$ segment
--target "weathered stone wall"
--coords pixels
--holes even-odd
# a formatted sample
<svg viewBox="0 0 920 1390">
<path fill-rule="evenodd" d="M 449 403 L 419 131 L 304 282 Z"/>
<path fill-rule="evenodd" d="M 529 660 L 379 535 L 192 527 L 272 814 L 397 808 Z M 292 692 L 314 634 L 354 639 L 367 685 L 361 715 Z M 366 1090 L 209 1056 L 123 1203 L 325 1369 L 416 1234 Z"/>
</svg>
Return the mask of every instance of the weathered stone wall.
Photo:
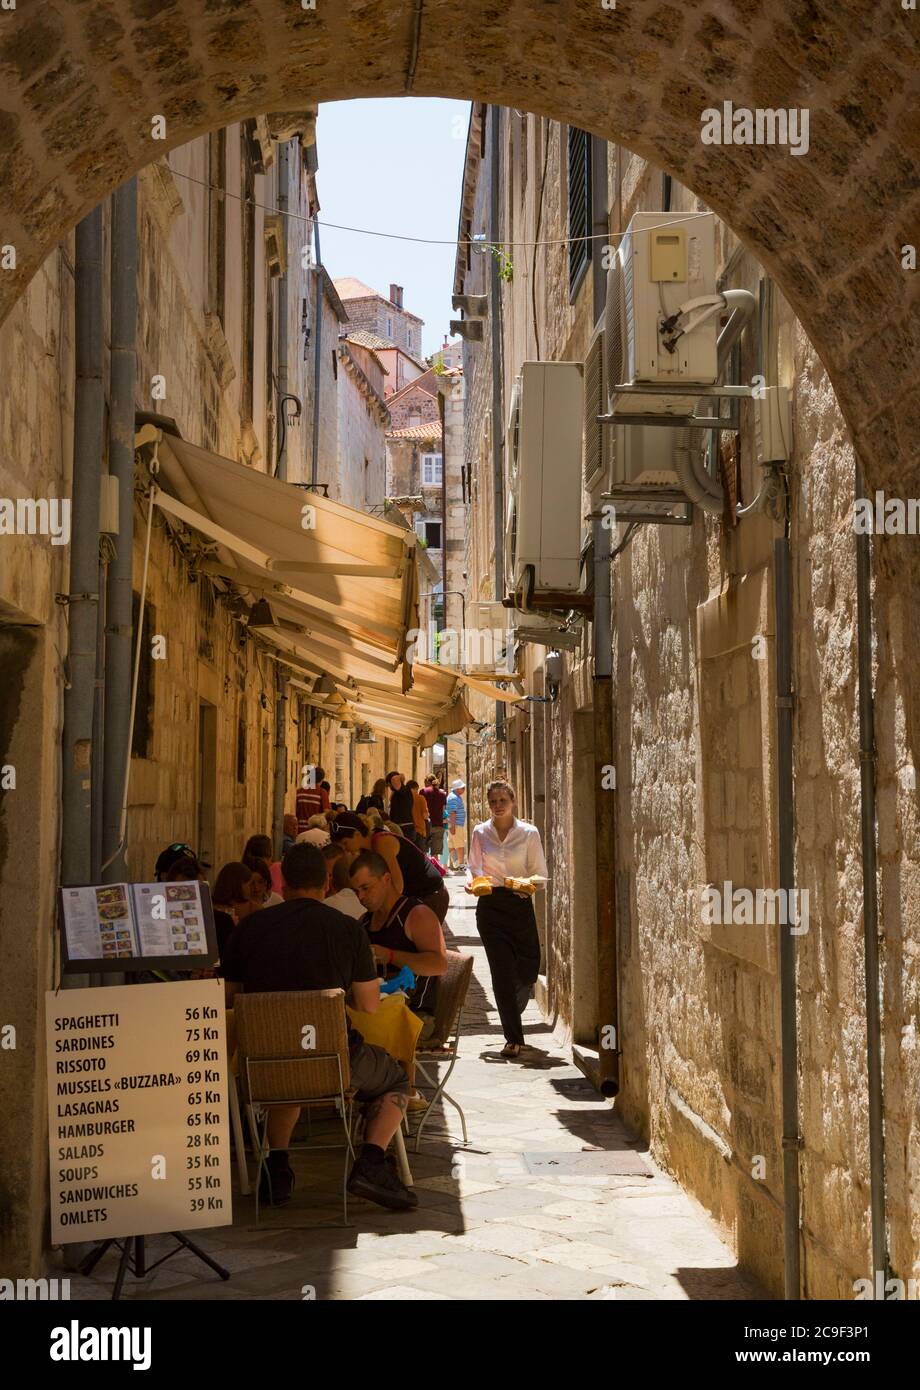
<svg viewBox="0 0 920 1390">
<path fill-rule="evenodd" d="M 340 350 L 338 393 L 337 467 L 331 495 L 357 508 L 382 507 L 385 493 L 387 415 L 382 401 L 383 371 L 370 352 L 355 344 L 345 344 Z"/>
<path fill-rule="evenodd" d="M 45 1200 L 44 1080 L 40 1046 L 43 991 L 56 980 L 56 891 L 59 875 L 61 721 L 67 645 L 66 615 L 54 596 L 68 594 L 69 546 L 52 546 L 47 536 L 0 536 L 0 657 L 6 683 L 0 706 L 0 779 L 16 772 L 0 800 L 0 955 L 0 1024 L 16 1027 L 18 1048 L 5 1051 L 0 1085 L 5 1121 L 0 1142 L 0 1241 L 4 1272 L 33 1276 L 40 1272 Z M 162 657 L 153 661 L 148 756 L 132 758 L 128 826 L 128 871 L 135 880 L 149 878 L 161 848 L 177 839 L 208 852 L 213 878 L 223 861 L 238 858 L 250 833 L 271 832 L 275 746 L 274 664 L 221 605 L 204 575 L 194 582 L 177 537 L 155 513 L 148 582 L 152 635 L 166 639 Z M 224 322 L 214 325 L 208 289 L 208 213 L 206 193 L 195 180 L 208 178 L 207 140 L 203 138 L 145 170 L 139 178 L 137 408 L 173 417 L 184 439 L 229 457 L 273 468 L 275 449 L 268 447 L 274 404 L 267 390 L 267 276 L 261 222 L 256 224 L 253 419 L 244 418 L 241 407 L 243 333 L 241 220 L 238 201 L 228 196 Z M 73 242 L 71 238 L 48 258 L 0 333 L 0 497 L 70 497 L 73 432 Z M 335 799 L 349 800 L 347 744 L 344 756 L 336 720 L 315 718 L 292 689 L 285 713 L 286 808 L 292 810 L 303 763 L 325 759 Z M 289 261 L 289 389 L 305 399 L 300 438 L 290 433 L 289 478 L 309 477 L 310 457 L 300 446 L 311 415 L 312 363 L 300 364 L 300 294 L 314 275 L 301 269 L 299 253 Z M 331 455 L 321 455 L 321 470 L 334 477 L 337 400 L 330 352 L 323 357 L 320 447 L 331 439 Z M 227 130 L 227 191 L 239 193 L 239 131 Z M 202 707 L 214 721 L 213 754 L 199 767 L 198 726 Z M 135 585 L 139 587 L 146 502 L 138 495 L 135 516 Z M 213 812 L 202 844 L 197 808 L 202 780 Z M 278 194 L 271 175 L 256 177 L 256 201 L 269 204 Z M 338 319 L 326 296 L 326 346 L 336 342 Z M 299 206 L 299 161 L 292 160 L 290 206 Z M 384 765 L 382 745 L 369 750 L 376 774 Z M 109 216 L 104 208 L 104 267 L 109 255 Z M 393 755 L 411 765 L 411 751 L 397 746 Z M 245 766 L 237 769 L 241 723 Z"/>
<path fill-rule="evenodd" d="M 901 267 L 901 247 L 911 243 L 920 199 L 915 125 L 917 32 L 910 13 L 895 5 L 880 8 L 868 26 L 859 0 L 813 4 L 801 19 L 782 6 L 712 0 L 684 10 L 652 0 L 609 11 L 597 5 L 499 7 L 472 0 L 459 13 L 446 6 L 427 14 L 412 64 L 412 93 L 464 97 L 542 113 L 602 134 L 670 170 L 728 220 L 782 288 L 826 365 L 871 483 L 897 497 L 910 477 L 916 492 L 919 338 L 915 330 L 920 277 Z M 16 262 L 0 274 L 0 303 L 5 314 L 63 233 L 133 171 L 206 131 L 251 115 L 355 96 L 405 95 L 406 54 L 413 51 L 418 6 L 407 0 L 379 9 L 351 0 L 313 12 L 276 0 L 229 0 L 203 15 L 187 0 L 174 4 L 167 16 L 151 20 L 148 6 L 116 0 L 102 24 L 90 9 L 64 11 L 51 0 L 3 14 L 0 62 L 6 96 L 0 174 L 0 246 L 15 248 Z M 811 139 L 807 156 L 763 145 L 702 143 L 701 115 L 728 100 L 737 108 L 801 109 L 807 103 Z M 920 568 L 915 548 L 893 545 L 884 562 L 916 593 Z M 920 735 L 920 680 L 911 672 L 907 734 L 915 756 Z"/>
<path fill-rule="evenodd" d="M 424 378 L 405 386 L 399 395 L 388 400 L 393 429 L 400 429 L 415 425 L 437 422 L 439 418 L 436 390 L 436 383 L 432 381 L 431 376 L 426 373 Z"/>
<path fill-rule="evenodd" d="M 733 1233 L 740 1260 L 778 1292 L 782 1267 L 781 1050 L 777 953 L 779 926 L 704 921 L 702 889 L 709 883 L 768 888 L 778 884 L 772 549 L 780 525 L 753 514 L 732 530 L 697 512 L 690 529 L 644 526 L 612 566 L 620 979 L 621 1110 L 666 1165 Z M 852 446 L 828 377 L 789 306 L 776 295 L 777 380 L 794 388 L 793 456 L 789 465 L 794 634 L 796 886 L 809 892 L 807 931 L 795 938 L 799 969 L 799 1065 L 804 1296 L 850 1298 L 854 1279 L 870 1275 L 865 1010 L 863 968 Z M 885 539 L 877 548 L 874 593 L 887 1172 L 893 1267 L 905 1279 L 916 1268 L 918 1139 L 917 798 L 909 732 L 915 714 L 906 682 L 907 604 L 896 588 Z M 544 834 L 551 874 L 544 937 L 546 1011 L 578 1041 L 596 1040 L 589 916 L 593 866 L 584 814 L 591 699 L 590 624 L 579 649 L 564 656 L 566 675 L 555 703 L 511 718 L 508 728 L 512 778 L 539 791 L 533 763 L 542 733 L 545 761 Z M 529 120 L 526 198 L 509 214 L 507 198 L 521 199 L 521 168 L 502 178 L 503 228 L 518 242 L 535 240 L 534 188 L 545 186 L 539 235 L 551 243 L 535 257 L 518 252 L 503 296 L 505 393 L 526 357 L 582 360 L 593 323 L 590 276 L 570 304 L 565 249 L 565 173 L 558 127 Z M 488 588 L 492 564 L 476 536 L 485 529 L 491 470 L 482 450 L 488 401 L 488 323 L 483 348 L 466 346 L 467 458 L 475 498 L 468 548 L 469 592 Z M 611 146 L 608 165 L 612 228 L 625 227 L 633 210 L 660 207 L 660 175 L 637 157 Z M 763 270 L 722 225 L 716 255 L 727 284 L 758 291 Z M 751 502 L 761 483 L 747 410 L 741 431 L 742 501 Z M 473 755 L 471 807 L 498 752 L 482 734 Z M 540 692 L 541 648 L 523 648 L 527 691 Z M 753 332 L 741 345 L 741 380 L 759 370 Z M 481 164 L 473 218 L 484 227 L 488 155 Z M 671 208 L 693 210 L 698 202 L 675 183 Z M 504 116 L 502 150 L 508 160 L 518 137 Z M 470 274 L 464 291 L 485 290 Z"/>
<path fill-rule="evenodd" d="M 347 299 L 346 304 L 350 321 L 355 327 L 376 334 L 416 357 L 421 355 L 421 335 L 422 321 L 415 315 L 380 296 Z"/>
<path fill-rule="evenodd" d="M 0 1102 L 5 1120 L 0 1128 L 0 1265 L 12 1275 L 37 1272 L 47 1200 L 45 1178 L 47 1135 L 44 1108 L 44 1055 L 33 1041 L 43 1033 L 44 992 L 54 980 L 56 903 L 59 855 L 60 757 L 67 630 L 66 609 L 55 603 L 55 595 L 68 593 L 69 545 L 52 545 L 49 535 L 7 534 L 0 536 L 0 789 L 0 937 L 0 1027 L 13 1029 L 0 1056 Z M 0 499 L 70 497 L 73 435 L 73 237 L 69 237 L 44 263 L 0 333 Z"/>
<path fill-rule="evenodd" d="M 447 551 L 447 595 L 444 626 L 458 628 L 462 625 L 466 594 L 465 557 L 468 509 L 463 499 L 464 427 L 464 385 L 462 374 L 449 379 L 445 392 L 443 454 L 447 499 L 447 511 L 444 537 Z"/>
</svg>

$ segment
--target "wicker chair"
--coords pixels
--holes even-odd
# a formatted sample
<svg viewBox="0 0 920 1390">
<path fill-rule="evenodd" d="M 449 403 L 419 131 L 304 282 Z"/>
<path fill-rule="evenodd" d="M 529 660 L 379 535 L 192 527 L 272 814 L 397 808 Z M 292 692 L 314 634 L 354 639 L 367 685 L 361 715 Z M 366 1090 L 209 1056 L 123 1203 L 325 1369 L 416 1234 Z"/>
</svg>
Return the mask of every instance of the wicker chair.
<svg viewBox="0 0 920 1390">
<path fill-rule="evenodd" d="M 235 995 L 234 1006 L 239 1052 L 239 1079 L 258 1163 L 255 1182 L 256 1222 L 259 1218 L 259 1182 L 270 1148 L 267 1142 L 268 1119 L 272 1107 L 295 1104 L 304 1107 L 335 1105 L 344 1127 L 343 1220 L 347 1221 L 348 1155 L 353 1156 L 352 1119 L 355 1090 L 351 1087 L 347 1024 L 342 989 Z M 313 1027 L 312 1048 L 304 1049 L 304 1027 Z M 340 1145 L 312 1144 L 297 1147 L 309 1149 L 326 1149 Z M 257 1116 L 263 1121 L 260 1133 Z"/>
<path fill-rule="evenodd" d="M 459 1048 L 461 1018 L 472 975 L 474 957 L 448 951 L 448 971 L 438 978 L 439 987 L 432 1036 L 415 1054 L 416 1070 L 426 1085 L 435 1089 L 432 1098 L 421 1117 L 415 1135 L 415 1151 L 418 1152 L 423 1130 L 437 1101 L 442 1097 L 458 1111 L 461 1120 L 464 1145 L 468 1143 L 467 1127 L 464 1113 L 460 1105 L 445 1089 L 456 1062 Z M 449 1063 L 444 1076 L 439 1080 L 429 1074 L 424 1061 Z"/>
</svg>

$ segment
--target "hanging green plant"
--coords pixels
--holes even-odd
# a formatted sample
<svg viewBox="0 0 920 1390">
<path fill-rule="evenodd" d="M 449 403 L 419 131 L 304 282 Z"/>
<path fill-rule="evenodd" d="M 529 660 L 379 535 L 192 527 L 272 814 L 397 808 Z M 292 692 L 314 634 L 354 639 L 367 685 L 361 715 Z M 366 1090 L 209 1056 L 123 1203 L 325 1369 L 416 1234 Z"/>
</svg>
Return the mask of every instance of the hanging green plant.
<svg viewBox="0 0 920 1390">
<path fill-rule="evenodd" d="M 501 243 L 496 245 L 491 245 L 489 249 L 497 261 L 499 268 L 499 278 L 505 282 L 510 282 L 513 277 L 513 264 L 511 258 L 505 251 Z"/>
</svg>

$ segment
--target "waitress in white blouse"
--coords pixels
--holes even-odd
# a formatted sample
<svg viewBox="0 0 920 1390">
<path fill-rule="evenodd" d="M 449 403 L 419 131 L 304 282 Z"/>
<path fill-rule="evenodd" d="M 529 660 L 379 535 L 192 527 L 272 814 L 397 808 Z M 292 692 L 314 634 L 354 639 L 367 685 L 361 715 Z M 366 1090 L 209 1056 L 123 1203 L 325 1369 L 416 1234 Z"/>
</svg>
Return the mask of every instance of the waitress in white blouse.
<svg viewBox="0 0 920 1390">
<path fill-rule="evenodd" d="M 525 1042 L 521 1017 L 539 972 L 540 950 L 532 895 L 505 888 L 505 879 L 548 875 L 538 828 L 515 817 L 515 792 L 506 780 L 491 781 L 486 794 L 492 818 L 475 826 L 472 832 L 465 889 L 470 893 L 473 878 L 484 876 L 492 882 L 492 892 L 476 898 L 477 927 L 488 958 L 496 1003 L 506 1040 L 501 1056 L 513 1059 L 518 1057 Z"/>
</svg>

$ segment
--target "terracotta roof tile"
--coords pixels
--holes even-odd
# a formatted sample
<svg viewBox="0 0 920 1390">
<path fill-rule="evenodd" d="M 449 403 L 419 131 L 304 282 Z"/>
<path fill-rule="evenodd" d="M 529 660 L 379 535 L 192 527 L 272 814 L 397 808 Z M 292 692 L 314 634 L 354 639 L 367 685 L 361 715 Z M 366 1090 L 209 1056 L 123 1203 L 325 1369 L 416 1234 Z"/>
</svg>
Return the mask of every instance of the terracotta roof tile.
<svg viewBox="0 0 920 1390">
<path fill-rule="evenodd" d="M 416 439 L 420 440 L 433 439 L 440 440 L 442 433 L 440 421 L 435 421 L 389 431 L 387 431 L 386 438 L 391 439 Z"/>
</svg>

